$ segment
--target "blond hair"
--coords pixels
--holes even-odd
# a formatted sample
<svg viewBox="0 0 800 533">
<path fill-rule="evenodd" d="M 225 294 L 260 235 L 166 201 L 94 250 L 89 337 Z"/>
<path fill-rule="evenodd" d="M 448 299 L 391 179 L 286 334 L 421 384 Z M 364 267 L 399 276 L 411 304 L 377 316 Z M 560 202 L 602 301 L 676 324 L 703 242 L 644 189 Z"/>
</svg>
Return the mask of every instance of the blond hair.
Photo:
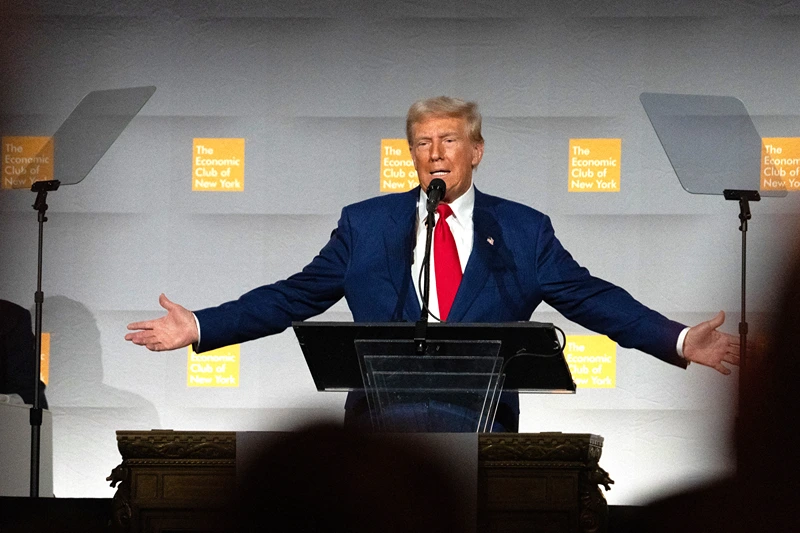
<svg viewBox="0 0 800 533">
<path fill-rule="evenodd" d="M 412 130 L 414 125 L 430 117 L 442 117 L 461 118 L 466 119 L 470 141 L 482 144 L 481 125 L 482 118 L 476 102 L 468 102 L 455 98 L 443 96 L 420 100 L 410 106 L 407 116 L 406 129 L 409 145 L 413 145 Z"/>
</svg>

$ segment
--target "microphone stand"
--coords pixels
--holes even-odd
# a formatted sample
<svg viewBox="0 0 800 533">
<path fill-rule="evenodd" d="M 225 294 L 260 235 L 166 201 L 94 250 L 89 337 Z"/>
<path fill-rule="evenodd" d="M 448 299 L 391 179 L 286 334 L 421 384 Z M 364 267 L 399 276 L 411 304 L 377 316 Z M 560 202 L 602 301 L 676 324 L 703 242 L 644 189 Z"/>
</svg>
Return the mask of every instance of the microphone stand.
<svg viewBox="0 0 800 533">
<path fill-rule="evenodd" d="M 44 224 L 47 220 L 46 213 L 48 206 L 46 202 L 48 192 L 58 190 L 61 181 L 56 180 L 36 181 L 30 189 L 38 194 L 32 208 L 38 211 L 38 221 L 39 225 L 38 240 L 37 287 L 35 295 L 35 364 L 33 405 L 30 411 L 31 439 L 30 470 L 30 497 L 39 498 L 39 491 L 41 435 L 41 427 L 43 415 L 39 400 L 40 386 L 42 330 L 42 316 L 44 295 L 42 289 L 43 241 Z"/>
<path fill-rule="evenodd" d="M 429 316 L 430 274 L 430 265 L 432 240 L 435 223 L 435 214 L 438 204 L 444 200 L 446 192 L 446 184 L 441 178 L 433 178 L 425 191 L 427 198 L 426 206 L 428 214 L 426 220 L 426 240 L 425 253 L 420 273 L 424 279 L 421 290 L 422 303 L 420 319 L 416 322 L 414 341 L 417 355 L 425 355 L 427 348 L 426 335 Z"/>
<path fill-rule="evenodd" d="M 424 355 L 427 348 L 426 335 L 429 316 L 430 276 L 430 261 L 433 231 L 435 224 L 435 210 L 428 210 L 426 221 L 426 238 L 425 253 L 421 269 L 423 280 L 423 285 L 421 293 L 422 301 L 421 315 L 415 326 L 415 340 L 416 353 L 419 355 Z"/>
</svg>

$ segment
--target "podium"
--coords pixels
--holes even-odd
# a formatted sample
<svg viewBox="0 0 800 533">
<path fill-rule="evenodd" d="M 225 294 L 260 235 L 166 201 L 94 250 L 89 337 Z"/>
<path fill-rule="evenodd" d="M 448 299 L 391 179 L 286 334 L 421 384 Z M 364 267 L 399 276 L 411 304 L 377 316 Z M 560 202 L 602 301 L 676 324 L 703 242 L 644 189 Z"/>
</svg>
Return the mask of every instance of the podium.
<svg viewBox="0 0 800 533">
<path fill-rule="evenodd" d="M 576 388 L 563 355 L 562 345 L 552 324 L 533 322 L 498 323 L 432 323 L 427 326 L 425 339 L 415 338 L 418 332 L 414 323 L 370 323 L 294 322 L 293 327 L 318 391 L 349 391 L 366 396 L 372 430 L 395 432 L 491 432 L 502 391 L 575 393 Z"/>
<path fill-rule="evenodd" d="M 362 340 L 354 340 L 362 375 L 362 379 L 367 397 L 372 428 L 384 432 L 491 432 L 504 379 L 499 341 L 433 341 L 425 344 L 425 354 L 418 354 L 413 340 Z"/>
</svg>

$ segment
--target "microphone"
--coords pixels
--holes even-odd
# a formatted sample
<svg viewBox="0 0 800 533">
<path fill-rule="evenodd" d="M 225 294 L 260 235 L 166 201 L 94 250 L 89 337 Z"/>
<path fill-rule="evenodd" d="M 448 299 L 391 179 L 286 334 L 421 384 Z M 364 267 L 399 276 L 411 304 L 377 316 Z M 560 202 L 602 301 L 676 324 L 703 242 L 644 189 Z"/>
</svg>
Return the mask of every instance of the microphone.
<svg viewBox="0 0 800 533">
<path fill-rule="evenodd" d="M 427 209 L 428 213 L 434 213 L 439 203 L 444 199 L 446 191 L 446 186 L 444 181 L 439 178 L 435 178 L 430 183 L 427 190 Z"/>
<path fill-rule="evenodd" d="M 422 301 L 420 318 L 416 323 L 414 340 L 417 355 L 425 355 L 427 348 L 426 334 L 429 315 L 430 273 L 431 249 L 436 208 L 445 197 L 446 185 L 442 179 L 436 178 L 429 183 L 427 191 L 427 208 L 428 214 L 426 218 L 426 238 L 425 253 L 421 267 L 419 283 L 421 287 L 421 293 Z"/>
</svg>

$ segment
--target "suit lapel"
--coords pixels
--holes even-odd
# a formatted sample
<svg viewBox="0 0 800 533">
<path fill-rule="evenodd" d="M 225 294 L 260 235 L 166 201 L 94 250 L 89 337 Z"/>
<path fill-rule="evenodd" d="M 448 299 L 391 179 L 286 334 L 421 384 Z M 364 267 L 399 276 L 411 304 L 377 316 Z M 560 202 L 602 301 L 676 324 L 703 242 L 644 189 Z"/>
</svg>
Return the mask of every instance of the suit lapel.
<svg viewBox="0 0 800 533">
<path fill-rule="evenodd" d="M 502 235 L 493 210 L 487 200 L 486 196 L 475 188 L 475 203 L 473 211 L 473 221 L 474 231 L 473 248 L 466 266 L 464 274 L 448 318 L 448 322 L 461 322 L 464 318 L 480 292 L 484 287 L 492 269 L 500 258 L 497 253 L 501 240 Z"/>
<path fill-rule="evenodd" d="M 384 233 L 385 256 L 389 273 L 398 298 L 398 306 L 395 310 L 392 320 L 415 320 L 419 318 L 420 312 L 420 307 L 411 278 L 411 263 L 416 234 L 416 212 L 419 195 L 419 186 L 408 193 L 403 193 L 402 198 L 388 214 L 390 222 Z"/>
</svg>

